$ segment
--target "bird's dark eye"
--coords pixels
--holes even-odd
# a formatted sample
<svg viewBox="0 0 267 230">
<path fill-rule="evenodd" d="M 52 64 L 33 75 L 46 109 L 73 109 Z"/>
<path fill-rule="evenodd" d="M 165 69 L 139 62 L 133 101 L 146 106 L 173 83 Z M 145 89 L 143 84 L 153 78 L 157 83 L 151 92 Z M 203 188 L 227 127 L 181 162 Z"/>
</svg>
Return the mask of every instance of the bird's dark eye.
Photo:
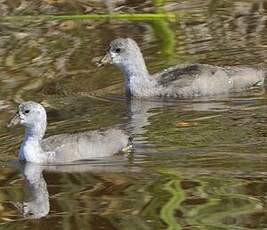
<svg viewBox="0 0 267 230">
<path fill-rule="evenodd" d="M 116 48 L 115 52 L 118 53 L 122 52 L 121 51 L 121 49 L 120 48 Z"/>
<path fill-rule="evenodd" d="M 29 110 L 25 110 L 24 113 L 27 114 L 31 111 Z"/>
</svg>

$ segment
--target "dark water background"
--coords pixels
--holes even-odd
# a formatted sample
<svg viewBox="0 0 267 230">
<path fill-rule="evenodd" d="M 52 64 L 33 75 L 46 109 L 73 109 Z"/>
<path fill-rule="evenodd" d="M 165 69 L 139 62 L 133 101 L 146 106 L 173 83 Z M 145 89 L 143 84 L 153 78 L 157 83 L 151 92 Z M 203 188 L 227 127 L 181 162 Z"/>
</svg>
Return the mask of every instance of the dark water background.
<svg viewBox="0 0 267 230">
<path fill-rule="evenodd" d="M 94 65 L 95 57 L 103 55 L 109 42 L 115 38 L 128 36 L 134 38 L 142 48 L 150 73 L 177 63 L 204 63 L 218 65 L 245 65 L 267 67 L 267 1 L 259 1 L 209 0 L 167 1 L 86 1 L 48 0 L 38 1 L 16 0 L 3 0 L 0 4 L 0 85 L 0 229 L 7 229 L 74 229 L 244 229 L 267 229 L 267 169 L 266 92 L 259 90 L 222 97 L 181 100 L 175 99 L 162 100 L 126 101 L 123 90 L 123 80 L 120 72 L 112 66 L 99 69 Z M 40 102 L 47 108 L 49 123 L 47 136 L 68 132 L 82 131 L 119 124 L 134 136 L 134 148 L 130 156 L 119 156 L 103 161 L 95 161 L 78 165 L 50 167 L 43 168 L 35 165 L 15 166 L 9 162 L 17 158 L 18 149 L 23 133 L 22 127 L 6 130 L 5 124 L 21 100 L 32 100 Z M 154 19 L 133 20 L 133 16 L 126 15 L 127 19 L 61 20 L 42 17 L 46 15 L 79 15 L 84 14 L 151 13 L 166 15 L 168 19 L 161 17 Z M 172 13 L 177 15 L 176 20 L 171 17 Z"/>
</svg>

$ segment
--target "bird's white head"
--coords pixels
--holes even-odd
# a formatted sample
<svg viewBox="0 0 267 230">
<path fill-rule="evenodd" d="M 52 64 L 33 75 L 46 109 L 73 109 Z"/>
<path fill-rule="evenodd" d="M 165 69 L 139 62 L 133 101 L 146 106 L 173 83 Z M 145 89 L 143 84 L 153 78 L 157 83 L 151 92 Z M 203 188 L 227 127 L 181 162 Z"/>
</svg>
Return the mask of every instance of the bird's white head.
<svg viewBox="0 0 267 230">
<path fill-rule="evenodd" d="M 23 125 L 30 133 L 35 134 L 42 138 L 44 134 L 46 128 L 47 122 L 47 117 L 46 112 L 44 108 L 41 104 L 35 102 L 29 101 L 21 103 L 18 107 L 18 110 L 16 114 L 12 117 L 6 127 L 10 127 L 19 124 Z"/>
<path fill-rule="evenodd" d="M 140 50 L 137 44 L 133 39 L 129 38 L 117 38 L 110 43 L 105 56 L 100 60 L 98 64 L 101 66 L 107 63 L 114 64 L 120 67 L 127 65 L 134 62 L 135 61 L 143 60 L 143 58 Z"/>
</svg>

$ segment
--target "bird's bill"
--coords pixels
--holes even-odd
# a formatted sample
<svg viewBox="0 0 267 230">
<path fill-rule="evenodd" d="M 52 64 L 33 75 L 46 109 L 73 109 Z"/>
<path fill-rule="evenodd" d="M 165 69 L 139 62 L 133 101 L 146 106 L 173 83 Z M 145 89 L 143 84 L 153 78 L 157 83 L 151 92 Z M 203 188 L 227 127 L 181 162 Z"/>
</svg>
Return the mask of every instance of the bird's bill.
<svg viewBox="0 0 267 230">
<path fill-rule="evenodd" d="M 112 61 L 111 57 L 109 53 L 108 53 L 98 61 L 97 62 L 97 66 L 100 67 L 105 65 L 106 64 L 111 64 L 112 62 Z"/>
<path fill-rule="evenodd" d="M 7 128 L 13 127 L 14 126 L 20 123 L 20 117 L 18 112 L 12 116 L 6 126 L 7 126 Z"/>
</svg>

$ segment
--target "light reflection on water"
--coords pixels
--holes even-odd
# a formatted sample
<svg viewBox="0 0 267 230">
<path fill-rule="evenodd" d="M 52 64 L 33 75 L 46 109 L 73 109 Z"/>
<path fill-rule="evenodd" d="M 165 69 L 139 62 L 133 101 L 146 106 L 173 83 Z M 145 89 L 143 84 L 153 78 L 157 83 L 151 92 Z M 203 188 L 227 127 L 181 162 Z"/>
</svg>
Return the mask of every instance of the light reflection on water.
<svg viewBox="0 0 267 230">
<path fill-rule="evenodd" d="M 192 1 L 178 3 L 168 0 L 163 10 L 183 13 L 177 22 L 137 22 L 112 20 L 108 22 L 100 21 L 9 21 L 1 18 L 0 61 L 0 136 L 1 143 L 0 204 L 1 229 L 14 229 L 22 226 L 39 229 L 43 228 L 64 229 L 70 228 L 83 229 L 210 229 L 267 229 L 266 196 L 266 92 L 257 90 L 225 97 L 202 98 L 182 100 L 175 99 L 127 100 L 123 93 L 123 80 L 118 70 L 111 66 L 98 70 L 93 62 L 95 57 L 102 55 L 111 39 L 120 36 L 130 36 L 137 40 L 143 51 L 150 71 L 154 72 L 177 62 L 195 62 L 220 65 L 232 65 L 236 64 L 266 66 L 266 4 L 262 2 L 246 1 Z M 8 162 L 16 158 L 18 147 L 23 134 L 21 127 L 8 130 L 3 127 L 9 116 L 16 108 L 16 103 L 22 100 L 35 100 L 43 103 L 48 112 L 49 125 L 47 135 L 54 135 L 59 133 L 84 131 L 118 124 L 134 136 L 134 147 L 130 155 L 117 157 L 98 162 L 87 162 L 80 165 L 42 167 L 28 164 L 17 169 Z M 150 1 L 140 1 L 140 3 L 128 4 L 122 11 L 136 10 L 145 12 L 153 9 Z M 28 5 L 28 15 L 34 11 L 39 13 L 56 12 L 58 5 L 44 1 L 49 5 L 40 12 L 36 4 Z M 19 10 L 13 11 L 16 4 L 4 9 L 2 4 L 0 13 L 10 10 L 15 15 L 26 15 L 23 4 Z M 22 215 L 31 209 L 41 217 L 37 222 Z M 113 5 L 100 5 L 96 7 L 96 12 L 109 10 L 120 11 Z M 78 11 L 85 8 L 74 9 L 66 3 L 65 14 Z"/>
</svg>

